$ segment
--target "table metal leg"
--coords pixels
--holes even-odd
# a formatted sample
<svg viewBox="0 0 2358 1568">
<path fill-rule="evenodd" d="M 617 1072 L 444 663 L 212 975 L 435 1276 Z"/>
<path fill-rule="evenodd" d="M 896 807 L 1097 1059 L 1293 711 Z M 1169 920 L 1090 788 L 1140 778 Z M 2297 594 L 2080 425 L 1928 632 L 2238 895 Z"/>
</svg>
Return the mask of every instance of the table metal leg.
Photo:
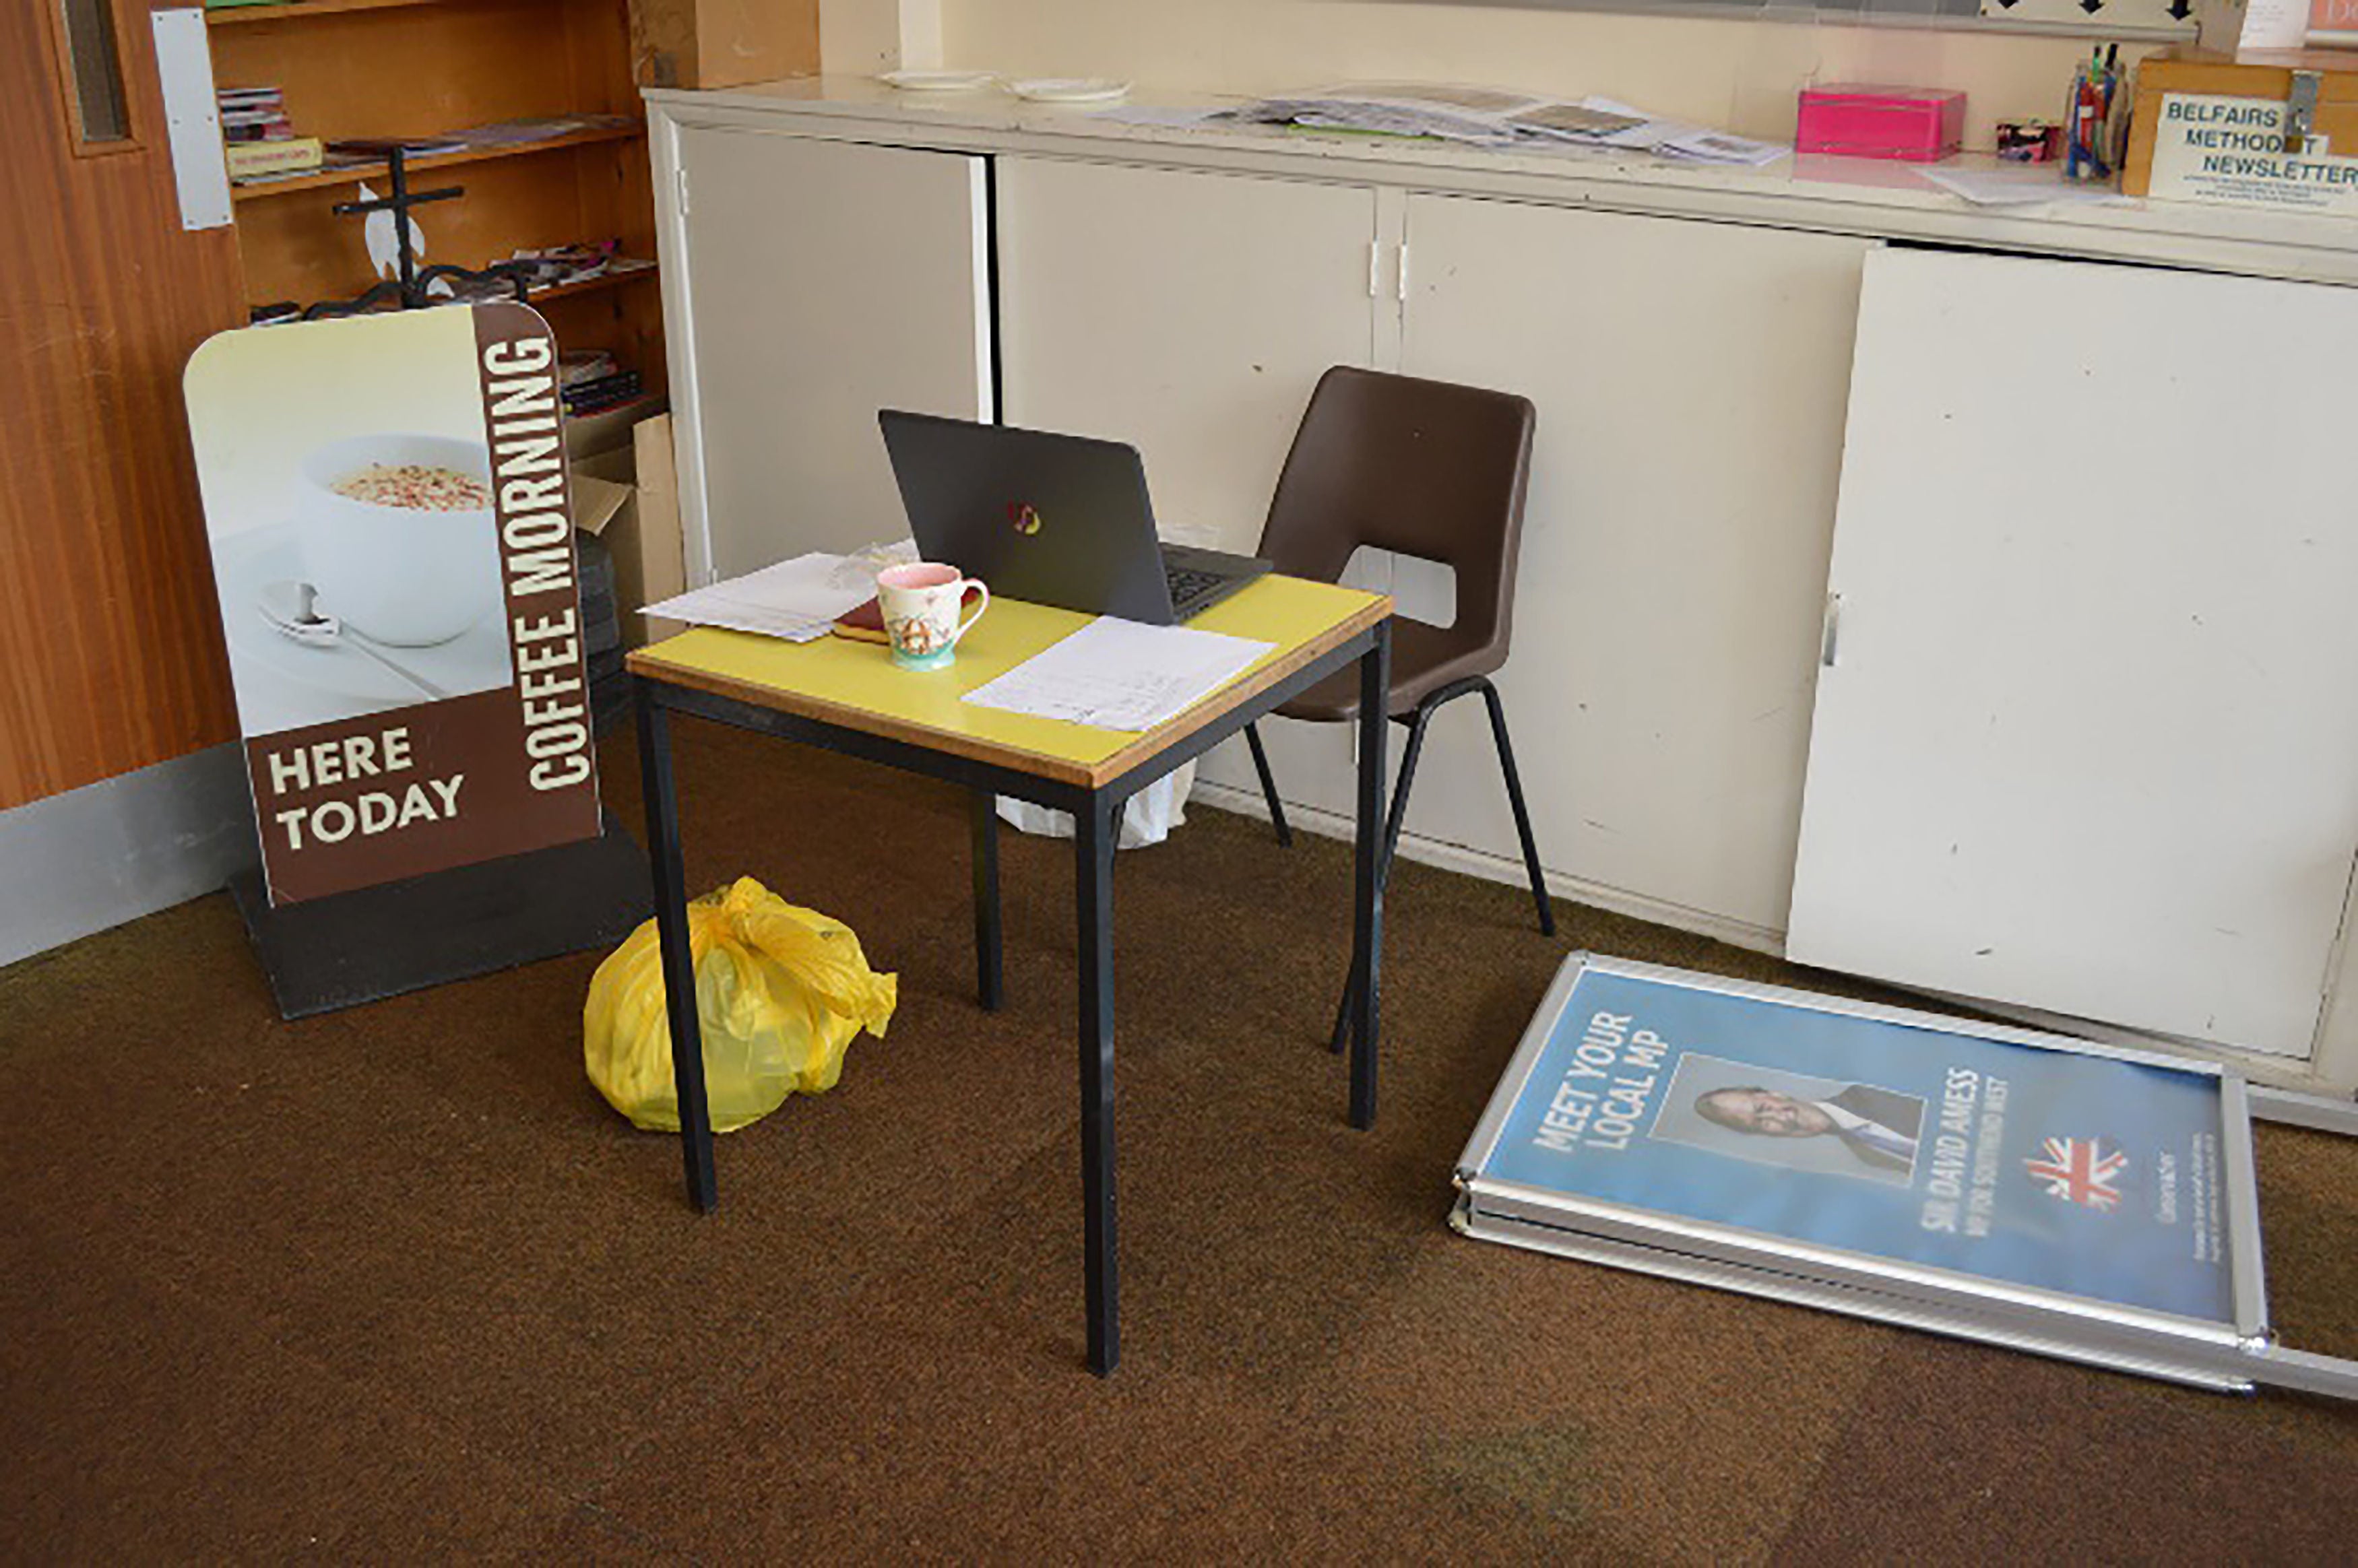
<svg viewBox="0 0 2358 1568">
<path fill-rule="evenodd" d="M 1352 1126 L 1364 1130 L 1372 1127 L 1376 1113 L 1378 1043 L 1379 1036 L 1381 915 L 1384 877 L 1381 853 L 1390 658 L 1390 622 L 1386 620 L 1374 628 L 1372 645 L 1360 660 L 1359 747 L 1356 820 L 1353 1039 L 1350 1070 L 1349 1119 Z"/>
<path fill-rule="evenodd" d="M 1003 1000 L 1002 935 L 999 879 L 999 823 L 996 795 L 990 790 L 970 790 L 971 860 L 979 1004 L 986 1011 L 998 1011 Z"/>
<path fill-rule="evenodd" d="M 648 847 L 682 1135 L 682 1152 L 689 1199 L 699 1212 L 710 1212 L 718 1204 L 711 1132 L 706 1090 L 666 714 L 644 682 L 636 682 L 636 710 Z"/>
<path fill-rule="evenodd" d="M 1119 1360 L 1118 1291 L 1114 1131 L 1114 1008 L 1112 953 L 1112 868 L 1120 811 L 1099 795 L 1075 814 L 1082 1155 L 1084 1190 L 1087 1348 L 1089 1368 L 1100 1376 L 1109 1374 Z"/>
</svg>

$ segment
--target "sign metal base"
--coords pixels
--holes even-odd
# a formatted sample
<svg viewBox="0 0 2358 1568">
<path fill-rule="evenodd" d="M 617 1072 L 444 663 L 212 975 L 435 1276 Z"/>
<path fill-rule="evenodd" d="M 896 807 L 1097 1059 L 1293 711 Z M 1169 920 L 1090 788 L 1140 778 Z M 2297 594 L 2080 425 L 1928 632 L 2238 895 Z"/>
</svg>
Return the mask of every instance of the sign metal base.
<svg viewBox="0 0 2358 1568">
<path fill-rule="evenodd" d="M 255 868 L 233 880 L 230 887 L 282 1017 L 292 1021 L 581 950 L 614 946 L 653 913 L 644 853 L 610 813 L 599 837 L 273 908 Z"/>
</svg>

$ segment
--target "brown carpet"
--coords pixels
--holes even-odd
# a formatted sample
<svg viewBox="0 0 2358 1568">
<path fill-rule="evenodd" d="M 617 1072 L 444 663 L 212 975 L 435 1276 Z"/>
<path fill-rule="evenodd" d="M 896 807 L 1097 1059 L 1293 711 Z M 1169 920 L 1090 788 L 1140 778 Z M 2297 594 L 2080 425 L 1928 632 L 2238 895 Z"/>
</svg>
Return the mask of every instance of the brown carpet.
<svg viewBox="0 0 2358 1568">
<path fill-rule="evenodd" d="M 961 802 L 948 790 L 689 722 L 678 728 L 692 886 L 746 872 L 851 923 L 903 989 L 889 1039 L 855 1044 L 842 1084 L 720 1142 L 721 1211 L 687 1211 L 673 1141 L 632 1130 L 583 1080 L 579 1017 L 592 954 L 288 1026 L 276 1021 L 228 900 L 210 897 L 0 973 L 0 1560 L 20 1563 L 503 1557 L 794 1562 L 822 1557 L 1516 1561 L 2347 1561 L 2358 1534 L 2358 1411 L 2288 1395 L 2213 1396 L 1461 1239 L 1444 1228 L 1451 1164 L 1561 955 L 1574 946 L 1769 979 L 1829 984 L 1758 956 L 1573 906 L 1555 942 L 1537 935 L 1522 892 L 1403 863 L 1391 899 L 1383 1115 L 1368 1135 L 1344 1125 L 1344 1069 L 1320 1047 L 1347 947 L 1347 848 L 1313 839 L 1282 852 L 1261 825 L 1212 812 L 1120 865 L 1120 1173 L 1126 1362 L 1107 1383 L 1083 1371 L 1068 862 L 1060 845 L 1006 841 L 1010 1008 L 974 1008 Z M 2268 1128 L 2259 1144 L 2277 1315 L 2296 1345 L 2358 1354 L 2358 1144 Z M 608 757 L 609 801 L 636 822 L 635 762 L 622 743 Z"/>
</svg>

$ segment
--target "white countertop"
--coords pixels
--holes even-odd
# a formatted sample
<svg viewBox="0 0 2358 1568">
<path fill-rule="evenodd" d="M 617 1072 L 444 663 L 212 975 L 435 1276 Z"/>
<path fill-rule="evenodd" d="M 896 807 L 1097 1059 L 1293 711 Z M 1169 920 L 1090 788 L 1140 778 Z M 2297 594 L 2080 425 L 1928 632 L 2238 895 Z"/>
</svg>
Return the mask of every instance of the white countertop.
<svg viewBox="0 0 2358 1568">
<path fill-rule="evenodd" d="M 868 78 L 823 76 L 708 91 L 651 89 L 644 96 L 665 114 L 682 123 L 768 124 L 806 134 L 924 146 L 1080 157 L 1378 183 L 1645 212 L 2111 259 L 2156 262 L 2257 275 L 2358 285 L 2358 220 L 2138 200 L 2012 207 L 1978 207 L 1924 181 L 1911 164 L 1813 155 L 1786 157 L 1762 169 L 1702 165 L 1622 152 L 1513 150 L 1265 125 L 1178 127 L 1134 124 L 1102 117 L 1109 104 L 1061 105 L 1027 102 L 998 89 L 959 92 L 902 92 Z M 1245 101 L 1200 90 L 1138 86 L 1123 103 L 1130 107 L 1188 107 Z M 1996 168 L 1988 156 L 1964 155 L 1951 164 Z"/>
</svg>

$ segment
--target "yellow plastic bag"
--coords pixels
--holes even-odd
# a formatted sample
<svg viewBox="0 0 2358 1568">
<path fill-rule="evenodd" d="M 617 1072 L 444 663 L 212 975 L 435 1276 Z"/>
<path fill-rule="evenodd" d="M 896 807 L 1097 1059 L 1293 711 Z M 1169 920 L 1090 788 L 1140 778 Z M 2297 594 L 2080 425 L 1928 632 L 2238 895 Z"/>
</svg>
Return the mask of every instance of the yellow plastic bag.
<svg viewBox="0 0 2358 1568">
<path fill-rule="evenodd" d="M 854 932 L 825 915 L 789 904 L 750 877 L 687 904 L 708 1103 L 714 1130 L 730 1131 L 769 1114 L 793 1092 L 821 1093 L 838 1083 L 847 1046 L 861 1027 L 882 1038 L 897 1002 L 896 976 L 871 971 Z M 675 1131 L 680 1127 L 656 923 L 651 918 L 599 966 L 585 1007 L 585 1056 L 589 1076 L 607 1100 L 641 1129 Z"/>
</svg>

